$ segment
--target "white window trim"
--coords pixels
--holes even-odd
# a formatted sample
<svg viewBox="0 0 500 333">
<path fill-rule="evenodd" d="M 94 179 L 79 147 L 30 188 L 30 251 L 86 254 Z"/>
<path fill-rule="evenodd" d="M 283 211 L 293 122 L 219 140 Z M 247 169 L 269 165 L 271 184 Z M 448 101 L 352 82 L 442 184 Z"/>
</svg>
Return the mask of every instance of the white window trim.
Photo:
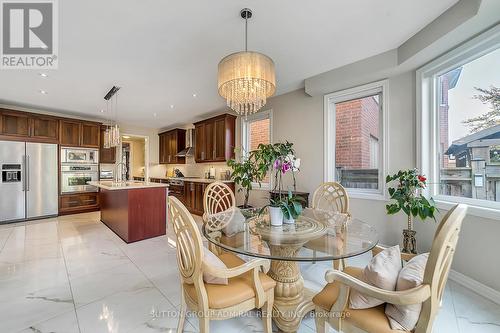
<svg viewBox="0 0 500 333">
<path fill-rule="evenodd" d="M 439 137 L 438 113 L 440 100 L 436 97 L 437 85 L 437 77 L 459 66 L 463 65 L 495 50 L 500 47 L 500 24 L 499 24 L 467 42 L 436 59 L 416 71 L 416 127 L 417 145 L 416 154 L 417 166 L 430 180 L 426 195 L 434 197 L 438 208 L 447 210 L 457 203 L 469 204 L 468 214 L 486 218 L 500 218 L 500 202 L 449 196 L 439 194 L 439 152 L 437 148 Z"/>
<path fill-rule="evenodd" d="M 262 120 L 268 118 L 270 119 L 270 143 L 273 143 L 273 109 L 268 109 L 246 116 L 241 116 L 241 141 L 244 154 L 249 154 L 248 143 L 248 123 L 253 121 Z M 259 187 L 259 183 L 252 183 L 253 190 L 262 190 L 269 191 L 272 187 L 272 178 L 271 176 L 268 183 L 262 183 Z"/>
<path fill-rule="evenodd" d="M 383 80 L 328 94 L 324 96 L 324 130 L 325 134 L 324 139 L 324 182 L 336 181 L 335 172 L 335 139 L 336 127 L 335 109 L 334 105 L 341 102 L 364 97 L 378 93 L 382 93 L 381 102 L 382 111 L 379 119 L 381 134 L 379 140 L 380 144 L 379 159 L 379 187 L 377 190 L 361 189 L 346 189 L 349 194 L 352 198 L 379 200 L 387 200 L 385 178 L 388 168 L 388 148 L 389 136 L 388 119 L 389 111 L 388 107 L 389 95 L 389 84 L 388 80 Z"/>
</svg>

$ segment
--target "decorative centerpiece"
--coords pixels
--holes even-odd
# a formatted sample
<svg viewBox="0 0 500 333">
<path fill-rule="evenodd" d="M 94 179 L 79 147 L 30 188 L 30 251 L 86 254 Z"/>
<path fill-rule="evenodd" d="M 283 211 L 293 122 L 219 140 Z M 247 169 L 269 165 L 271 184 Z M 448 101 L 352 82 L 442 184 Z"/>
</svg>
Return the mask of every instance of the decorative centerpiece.
<svg viewBox="0 0 500 333">
<path fill-rule="evenodd" d="M 391 215 L 395 214 L 402 210 L 407 215 L 408 223 L 408 228 L 403 230 L 403 252 L 408 253 L 417 254 L 416 238 L 415 237 L 416 233 L 413 229 L 413 218 L 418 217 L 423 221 L 427 218 L 433 218 L 435 221 L 435 215 L 436 209 L 434 200 L 431 197 L 428 201 L 421 193 L 426 186 L 426 178 L 418 173 L 418 169 L 412 169 L 408 170 L 401 170 L 396 174 L 386 176 L 386 183 L 397 182 L 397 186 L 387 188 L 391 199 L 396 202 L 386 205 L 387 214 Z"/>
<path fill-rule="evenodd" d="M 284 191 L 284 178 L 287 174 L 291 174 L 293 185 L 293 190 L 296 191 L 296 184 L 295 173 L 299 171 L 300 163 L 300 159 L 296 158 L 292 143 L 288 142 L 283 143 L 269 144 L 260 144 L 256 150 L 250 153 L 251 158 L 256 162 L 256 169 L 260 179 L 264 179 L 271 171 L 271 176 L 274 176 L 274 191 L 278 191 L 278 198 L 270 199 L 270 203 L 261 209 L 261 214 L 268 206 L 270 214 L 271 225 L 276 226 L 282 225 L 283 222 L 288 223 L 294 223 L 296 218 L 302 213 L 302 207 L 301 203 L 303 199 L 293 194 L 291 190 Z"/>
</svg>

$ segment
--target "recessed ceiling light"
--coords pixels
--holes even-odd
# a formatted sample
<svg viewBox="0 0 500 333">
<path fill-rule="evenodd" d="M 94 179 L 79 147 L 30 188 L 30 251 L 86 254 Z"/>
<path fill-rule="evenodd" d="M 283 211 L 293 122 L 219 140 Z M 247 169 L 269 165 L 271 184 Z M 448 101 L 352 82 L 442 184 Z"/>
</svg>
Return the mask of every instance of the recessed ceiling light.
<svg viewBox="0 0 500 333">
<path fill-rule="evenodd" d="M 125 136 L 121 137 L 125 139 L 130 139 L 130 136 L 123 135 Z"/>
<path fill-rule="evenodd" d="M 153 116 L 156 117 L 157 117 L 157 113 L 153 113 Z"/>
<path fill-rule="evenodd" d="M 197 94 L 195 93 L 194 92 L 192 96 L 195 98 L 197 97 Z"/>
<path fill-rule="evenodd" d="M 44 90 L 39 90 L 40 93 L 45 95 L 49 93 L 48 92 Z"/>
<path fill-rule="evenodd" d="M 170 104 L 170 108 L 173 109 L 174 107 L 173 103 L 171 106 Z"/>
<path fill-rule="evenodd" d="M 103 113 L 106 111 L 103 109 L 101 109 L 100 112 Z"/>
<path fill-rule="evenodd" d="M 48 74 L 44 73 L 39 73 L 39 76 L 45 78 L 49 77 L 48 76 Z"/>
</svg>

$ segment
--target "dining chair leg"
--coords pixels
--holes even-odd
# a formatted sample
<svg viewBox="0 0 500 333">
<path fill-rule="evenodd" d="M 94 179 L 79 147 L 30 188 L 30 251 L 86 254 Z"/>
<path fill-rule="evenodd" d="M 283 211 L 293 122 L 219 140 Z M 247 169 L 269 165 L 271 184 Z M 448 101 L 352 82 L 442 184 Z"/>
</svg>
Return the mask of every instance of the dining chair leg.
<svg viewBox="0 0 500 333">
<path fill-rule="evenodd" d="M 184 328 L 186 312 L 186 303 L 183 301 L 182 300 L 179 316 L 177 329 L 177 333 L 182 333 Z"/>
<path fill-rule="evenodd" d="M 200 318 L 199 316 L 199 329 L 200 333 L 209 333 L 209 318 L 205 316 L 201 316 Z"/>
<path fill-rule="evenodd" d="M 322 315 L 322 313 L 318 313 L 318 311 L 315 311 L 315 320 L 316 332 L 319 333 L 326 333 L 328 332 L 327 327 L 325 320 L 325 316 Z"/>
<path fill-rule="evenodd" d="M 267 333 L 272 333 L 272 314 L 273 308 L 272 301 L 268 300 L 261 309 L 262 313 L 262 317 L 264 328 L 264 332 Z"/>
</svg>

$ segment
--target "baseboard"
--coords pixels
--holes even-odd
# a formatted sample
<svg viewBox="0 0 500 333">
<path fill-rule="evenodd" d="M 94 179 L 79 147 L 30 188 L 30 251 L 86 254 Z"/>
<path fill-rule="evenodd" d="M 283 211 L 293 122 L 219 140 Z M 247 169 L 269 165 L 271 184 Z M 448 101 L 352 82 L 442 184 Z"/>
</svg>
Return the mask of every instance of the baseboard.
<svg viewBox="0 0 500 333">
<path fill-rule="evenodd" d="M 486 298 L 495 303 L 500 305 L 500 292 L 477 281 L 463 274 L 450 269 L 449 278 L 455 282 L 465 287 Z"/>
</svg>

